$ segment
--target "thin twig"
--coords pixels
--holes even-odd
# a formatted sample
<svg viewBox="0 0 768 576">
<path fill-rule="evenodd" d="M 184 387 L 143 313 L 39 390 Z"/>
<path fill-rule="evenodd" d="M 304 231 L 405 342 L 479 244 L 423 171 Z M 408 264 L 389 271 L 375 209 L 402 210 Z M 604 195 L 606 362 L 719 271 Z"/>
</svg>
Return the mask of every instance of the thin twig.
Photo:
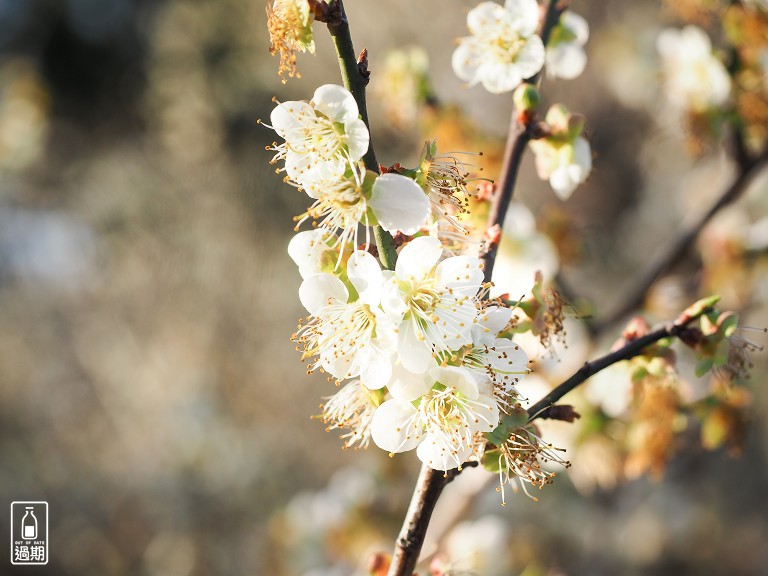
<svg viewBox="0 0 768 576">
<path fill-rule="evenodd" d="M 353 46 L 349 24 L 343 5 L 342 0 L 335 0 L 332 7 L 333 15 L 327 25 L 335 47 L 339 63 L 343 83 L 345 87 L 355 98 L 361 118 L 369 129 L 369 147 L 362 159 L 367 169 L 378 173 L 380 172 L 374 149 L 368 117 L 365 91 L 368 82 L 367 61 L 364 50 L 359 60 Z M 377 225 L 374 229 L 374 235 L 381 263 L 386 269 L 393 270 L 397 259 L 397 254 L 391 234 Z"/>
<path fill-rule="evenodd" d="M 611 365 L 617 362 L 630 359 L 641 354 L 645 348 L 661 339 L 678 336 L 685 328 L 689 324 L 711 310 L 711 305 L 697 309 L 693 314 L 690 308 L 673 321 L 660 328 L 641 337 L 627 342 L 623 347 L 600 358 L 586 363 L 575 373 L 528 409 L 529 421 L 546 417 L 548 411 L 564 396 L 586 381 L 590 377 Z"/>
<path fill-rule="evenodd" d="M 487 224 L 487 230 L 497 237 L 489 239 L 481 255 L 484 265 L 484 281 L 490 283 L 500 242 L 500 234 L 503 228 L 508 208 L 513 197 L 519 170 L 528 143 L 536 136 L 537 124 L 527 115 L 522 118 L 513 110 L 504 155 L 504 160 L 499 178 L 496 184 L 496 190 L 494 194 Z M 546 46 L 552 29 L 557 23 L 565 7 L 556 0 L 550 0 L 547 5 L 538 34 Z M 540 71 L 527 82 L 537 84 L 542 76 Z"/>
<path fill-rule="evenodd" d="M 673 242 L 655 257 L 639 280 L 634 281 L 625 298 L 617 308 L 594 324 L 592 329 L 597 334 L 619 322 L 634 310 L 641 306 L 649 290 L 660 277 L 684 258 L 700 233 L 713 217 L 723 208 L 739 198 L 760 171 L 768 162 L 768 148 L 759 155 L 754 157 L 746 155 L 740 137 L 736 137 L 736 156 L 738 160 L 738 172 L 734 179 L 712 205 Z"/>
</svg>

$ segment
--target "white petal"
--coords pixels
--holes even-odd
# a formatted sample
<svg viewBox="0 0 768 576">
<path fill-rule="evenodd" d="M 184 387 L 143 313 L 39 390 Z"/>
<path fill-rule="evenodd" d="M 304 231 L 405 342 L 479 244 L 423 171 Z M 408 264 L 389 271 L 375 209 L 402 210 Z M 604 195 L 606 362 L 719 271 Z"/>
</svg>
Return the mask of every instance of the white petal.
<svg viewBox="0 0 768 576">
<path fill-rule="evenodd" d="M 446 471 L 456 468 L 468 460 L 471 456 L 474 450 L 474 445 L 470 446 L 461 445 L 459 446 L 451 446 L 447 441 L 440 437 L 428 434 L 418 446 L 417 451 L 418 458 L 424 463 L 436 470 Z"/>
<path fill-rule="evenodd" d="M 546 53 L 543 42 L 540 37 L 534 35 L 529 38 L 518 53 L 515 62 L 519 69 L 521 76 L 525 79 L 529 78 L 539 72 L 545 63 Z"/>
<path fill-rule="evenodd" d="M 539 25 L 540 13 L 539 6 L 536 0 L 506 0 L 505 5 L 505 9 L 513 18 L 515 30 L 524 37 L 529 36 L 535 33 Z"/>
<path fill-rule="evenodd" d="M 372 306 L 378 306 L 380 301 L 383 279 L 382 271 L 378 262 L 370 253 L 357 250 L 351 255 L 347 264 L 347 274 L 350 281 L 357 291 L 361 301 Z"/>
<path fill-rule="evenodd" d="M 490 432 L 498 426 L 500 417 L 498 406 L 496 402 L 492 397 L 481 395 L 475 401 L 473 409 L 470 413 L 475 417 L 472 422 L 471 426 L 472 432 Z"/>
<path fill-rule="evenodd" d="M 406 320 L 399 326 L 398 341 L 398 351 L 400 360 L 403 366 L 408 370 L 415 373 L 425 373 L 434 362 L 431 349 L 428 343 L 417 336 L 415 322 L 411 320 Z"/>
<path fill-rule="evenodd" d="M 438 264 L 434 275 L 447 287 L 453 289 L 456 293 L 471 297 L 476 295 L 484 278 L 482 267 L 482 261 L 478 258 L 467 256 L 454 256 L 446 259 Z"/>
<path fill-rule="evenodd" d="M 471 33 L 476 36 L 481 36 L 494 31 L 500 24 L 508 19 L 508 15 L 503 7 L 494 2 L 483 2 L 468 12 L 467 19 L 467 25 Z"/>
<path fill-rule="evenodd" d="M 475 344 L 491 344 L 496 338 L 499 332 L 507 326 L 511 318 L 512 312 L 509 308 L 496 306 L 492 306 L 480 312 L 477 318 L 477 322 L 472 326 L 472 339 Z"/>
<path fill-rule="evenodd" d="M 588 176 L 591 171 L 592 165 L 592 157 L 591 148 L 587 140 L 582 137 L 577 137 L 573 142 L 574 150 L 573 164 L 579 166 L 583 173 L 583 175 L 580 182 L 583 182 Z"/>
<path fill-rule="evenodd" d="M 393 274 L 384 282 L 381 297 L 381 308 L 390 318 L 399 324 L 407 310 L 407 306 L 405 302 L 404 297 L 398 286 L 397 279 Z"/>
<path fill-rule="evenodd" d="M 374 346 L 369 346 L 367 354 L 361 355 L 361 367 L 360 376 L 361 380 L 366 387 L 373 390 L 382 388 L 390 381 L 393 367 L 392 363 L 393 359 L 392 355 L 381 349 Z"/>
<path fill-rule="evenodd" d="M 420 428 L 417 417 L 417 410 L 409 403 L 393 399 L 385 402 L 376 409 L 371 424 L 371 436 L 376 445 L 389 452 L 397 453 L 411 450 L 417 446 L 422 439 L 423 432 Z"/>
<path fill-rule="evenodd" d="M 391 377 L 389 381 L 386 385 L 393 397 L 406 402 L 411 402 L 421 397 L 429 391 L 435 381 L 429 379 L 425 373 L 414 373 L 409 371 L 400 364 L 395 364 L 392 368 Z"/>
<path fill-rule="evenodd" d="M 473 85 L 480 81 L 478 73 L 481 63 L 481 51 L 473 37 L 461 39 L 461 42 L 454 52 L 451 61 L 453 70 L 458 78 Z"/>
<path fill-rule="evenodd" d="M 348 148 L 350 160 L 356 161 L 362 158 L 364 154 L 368 151 L 370 139 L 368 128 L 361 119 L 356 117 L 344 123 L 345 125 L 346 143 Z"/>
<path fill-rule="evenodd" d="M 488 361 L 494 369 L 500 372 L 527 372 L 528 368 L 528 356 L 522 348 L 512 340 L 504 338 L 497 338 L 493 343 L 492 347 L 486 355 Z"/>
<path fill-rule="evenodd" d="M 467 298 L 460 298 L 452 301 L 444 296 L 445 304 L 436 308 L 433 314 L 436 319 L 434 326 L 445 337 L 434 343 L 436 349 L 441 351 L 450 350 L 455 350 L 462 346 L 472 343 L 471 331 L 477 312 L 474 302 Z"/>
<path fill-rule="evenodd" d="M 321 273 L 310 276 L 303 281 L 299 290 L 299 297 L 301 302 L 310 314 L 317 316 L 321 313 L 323 309 L 330 304 L 340 303 L 345 304 L 348 300 L 349 295 L 347 289 L 341 281 L 333 275 Z"/>
<path fill-rule="evenodd" d="M 297 265 L 302 278 L 306 279 L 309 276 L 320 272 L 321 268 L 321 259 L 323 252 L 330 249 L 326 242 L 327 234 L 324 230 L 317 229 L 313 230 L 300 232 L 293 237 L 289 243 L 288 248 L 289 255 Z"/>
<path fill-rule="evenodd" d="M 435 366 L 428 371 L 431 378 L 449 388 L 452 387 L 471 400 L 478 398 L 479 392 L 477 383 L 468 370 L 464 368 L 452 366 Z"/>
<path fill-rule="evenodd" d="M 372 195 L 369 204 L 382 228 L 390 232 L 401 232 L 408 235 L 412 235 L 419 231 L 424 224 L 430 212 L 430 201 L 422 189 L 414 180 L 398 174 L 388 173 L 377 177 L 373 184 Z"/>
<path fill-rule="evenodd" d="M 549 181 L 553 190 L 560 199 L 564 201 L 568 199 L 579 184 L 578 180 L 574 178 L 572 173 L 568 168 L 570 167 L 566 165 L 567 166 L 560 166 L 551 173 Z"/>
<path fill-rule="evenodd" d="M 282 137 L 287 139 L 285 135 L 291 135 L 303 129 L 303 125 L 300 119 L 301 116 L 315 117 L 314 112 L 309 104 L 303 101 L 287 101 L 276 106 L 271 113 L 270 119 L 273 129 Z"/>
<path fill-rule="evenodd" d="M 439 240 L 430 236 L 423 236 L 414 239 L 401 250 L 396 264 L 395 273 L 398 280 L 405 281 L 424 278 L 432 269 L 436 265 L 442 254 L 443 248 Z"/>
<path fill-rule="evenodd" d="M 513 90 L 522 83 L 523 79 L 519 66 L 515 63 L 494 62 L 484 62 L 478 71 L 478 75 L 481 79 L 483 87 L 490 92 L 494 94 L 501 94 Z"/>
<path fill-rule="evenodd" d="M 589 26 L 585 18 L 569 10 L 567 10 L 561 17 L 561 24 L 570 32 L 576 36 L 574 40 L 575 44 L 583 45 L 586 43 L 589 37 Z"/>
<path fill-rule="evenodd" d="M 562 43 L 547 49 L 546 57 L 547 71 L 551 76 L 566 79 L 575 79 L 582 73 L 586 66 L 587 60 L 586 54 L 580 46 L 572 43 Z"/>
<path fill-rule="evenodd" d="M 357 117 L 359 113 L 357 104 L 351 93 L 342 86 L 331 84 L 327 84 L 320 87 L 316 90 L 312 99 L 315 109 L 328 117 L 331 121 L 345 123 Z"/>
</svg>

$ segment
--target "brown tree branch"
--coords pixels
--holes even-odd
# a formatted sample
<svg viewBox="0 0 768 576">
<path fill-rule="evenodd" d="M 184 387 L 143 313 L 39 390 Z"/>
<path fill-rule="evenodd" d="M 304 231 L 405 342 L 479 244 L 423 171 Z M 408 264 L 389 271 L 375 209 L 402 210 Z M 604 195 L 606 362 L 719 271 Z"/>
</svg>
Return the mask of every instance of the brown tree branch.
<svg viewBox="0 0 768 576">
<path fill-rule="evenodd" d="M 590 377 L 611 365 L 623 360 L 627 360 L 639 355 L 650 345 L 664 338 L 679 336 L 686 326 L 712 309 L 712 305 L 699 307 L 695 305 L 681 314 L 678 318 L 662 327 L 641 337 L 627 342 L 623 347 L 595 360 L 586 363 L 575 373 L 528 409 L 529 422 L 539 418 L 546 418 L 549 410 L 564 396 L 586 381 Z"/>
<path fill-rule="evenodd" d="M 349 24 L 343 5 L 342 0 L 335 0 L 330 6 L 327 25 L 335 47 L 344 86 L 355 98 L 361 118 L 369 129 L 369 147 L 363 158 L 366 169 L 379 173 L 379 166 L 375 154 L 367 112 L 366 95 L 365 91 L 368 83 L 370 74 L 367 69 L 367 51 L 363 51 L 358 58 L 353 46 Z M 395 246 L 391 234 L 377 225 L 374 229 L 374 235 L 381 263 L 386 268 L 390 270 L 394 269 L 397 257 Z"/>
<path fill-rule="evenodd" d="M 422 468 L 414 492 L 390 565 L 388 576 L 411 576 L 417 563 L 431 516 L 440 494 L 444 488 L 461 470 L 452 470 L 446 473 L 433 470 L 425 464 Z M 532 121 L 522 122 L 513 111 L 505 149 L 505 158 L 496 192 L 493 199 L 488 229 L 502 230 L 508 207 L 513 195 L 519 169 L 527 144 L 535 134 L 536 123 Z M 540 26 L 539 35 L 544 39 L 548 38 L 552 27 L 557 23 L 559 15 L 564 8 L 558 7 L 558 0 L 549 0 Z M 490 281 L 498 247 L 498 241 L 488 243 L 482 256 L 485 281 Z M 538 74 L 532 81 L 538 81 Z M 467 463 L 465 467 L 477 464 Z"/>
<path fill-rule="evenodd" d="M 592 331 L 597 334 L 619 322 L 629 314 L 641 306 L 649 290 L 660 277 L 676 265 L 684 258 L 702 230 L 719 211 L 739 198 L 760 171 L 768 162 L 768 148 L 755 157 L 746 154 L 740 135 L 737 131 L 735 146 L 735 155 L 738 161 L 738 172 L 733 180 L 711 206 L 677 238 L 654 258 L 644 273 L 632 285 L 623 301 L 611 312 L 592 326 Z"/>
</svg>

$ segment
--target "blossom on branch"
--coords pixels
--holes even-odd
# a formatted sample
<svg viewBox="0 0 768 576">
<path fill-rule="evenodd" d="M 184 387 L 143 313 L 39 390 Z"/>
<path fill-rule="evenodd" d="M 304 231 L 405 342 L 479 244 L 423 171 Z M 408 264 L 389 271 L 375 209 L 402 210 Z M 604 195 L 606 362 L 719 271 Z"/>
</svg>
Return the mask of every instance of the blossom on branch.
<svg viewBox="0 0 768 576">
<path fill-rule="evenodd" d="M 552 31 L 546 49 L 546 71 L 549 76 L 566 79 L 576 79 L 583 71 L 587 62 L 586 54 L 583 48 L 589 37 L 589 28 L 585 19 L 581 16 L 570 11 L 565 11 L 561 16 L 559 21 Z"/>
<path fill-rule="evenodd" d="M 425 374 L 413 374 L 401 369 L 393 382 L 388 386 L 393 398 L 384 402 L 375 412 L 371 425 L 372 438 L 378 446 L 393 453 L 408 451 L 416 448 L 419 459 L 434 469 L 447 470 L 459 467 L 484 445 L 481 433 L 493 430 L 499 423 L 499 409 L 493 397 L 493 389 L 488 379 L 476 379 L 468 369 L 452 366 L 435 366 Z"/>
<path fill-rule="evenodd" d="M 438 239 L 426 236 L 415 239 L 402 249 L 394 272 L 385 283 L 382 298 L 382 308 L 398 325 L 398 356 L 404 367 L 412 372 L 424 373 L 434 361 L 433 356 L 438 352 L 454 350 L 472 342 L 471 334 L 473 323 L 477 315 L 476 296 L 483 282 L 482 264 L 479 258 L 463 256 L 451 257 L 439 262 L 443 252 L 442 245 Z"/>
<path fill-rule="evenodd" d="M 536 160 L 536 166 L 539 177 L 549 181 L 554 192 L 563 200 L 567 200 L 578 185 L 584 182 L 590 174 L 592 166 L 591 148 L 587 140 L 581 136 L 584 125 L 583 117 L 571 113 L 562 105 L 553 105 L 547 113 L 546 120 L 550 133 L 547 137 L 531 141 L 530 145 Z"/>
<path fill-rule="evenodd" d="M 471 36 L 461 38 L 452 58 L 452 66 L 456 75 L 471 86 L 480 83 L 491 93 L 499 94 L 513 90 L 524 80 L 533 76 L 541 70 L 545 61 L 545 49 L 541 38 L 535 34 L 538 27 L 540 14 L 537 0 L 506 0 L 504 7 L 494 2 L 483 2 L 469 12 L 467 22 Z"/>
<path fill-rule="evenodd" d="M 725 104 L 730 97 L 731 80 L 725 66 L 713 53 L 710 39 L 701 28 L 691 25 L 681 29 L 667 29 L 661 32 L 657 40 L 657 48 L 661 57 L 665 80 L 665 91 L 668 98 L 674 106 L 685 112 L 689 111 L 700 113 Z"/>
<path fill-rule="evenodd" d="M 284 170 L 292 183 L 301 188 L 308 188 L 307 183 L 342 176 L 348 168 L 354 170 L 356 164 L 369 149 L 369 134 L 365 123 L 360 119 L 357 103 L 349 91 L 338 85 L 326 84 L 316 90 L 311 101 L 290 101 L 278 104 L 271 114 L 272 128 L 286 141 L 281 144 L 274 144 L 272 148 L 276 153 L 272 162 L 285 161 Z"/>
</svg>

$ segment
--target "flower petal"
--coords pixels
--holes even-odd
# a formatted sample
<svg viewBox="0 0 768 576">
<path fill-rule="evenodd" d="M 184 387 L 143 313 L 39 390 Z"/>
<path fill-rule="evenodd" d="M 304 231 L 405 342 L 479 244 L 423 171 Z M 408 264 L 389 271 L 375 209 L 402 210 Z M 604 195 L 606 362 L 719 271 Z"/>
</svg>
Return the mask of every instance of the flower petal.
<svg viewBox="0 0 768 576">
<path fill-rule="evenodd" d="M 316 316 L 320 314 L 327 305 L 337 303 L 346 304 L 349 297 L 347 289 L 339 279 L 330 274 L 321 273 L 310 276 L 303 281 L 299 290 L 299 297 L 302 303 L 309 313 Z"/>
<path fill-rule="evenodd" d="M 453 53 L 451 62 L 453 70 L 458 78 L 473 85 L 480 81 L 478 73 L 482 60 L 481 51 L 473 37 L 462 38 L 459 45 Z"/>
<path fill-rule="evenodd" d="M 414 239 L 401 250 L 396 264 L 395 273 L 398 280 L 405 281 L 409 281 L 415 279 L 422 279 L 436 265 L 442 254 L 443 248 L 439 240 L 430 236 L 423 236 Z"/>
<path fill-rule="evenodd" d="M 360 379 L 367 388 L 374 390 L 380 389 L 390 381 L 393 367 L 392 360 L 393 362 L 392 354 L 374 345 L 367 347 L 367 353 L 358 355 L 362 365 L 360 371 Z"/>
<path fill-rule="evenodd" d="M 471 400 L 477 399 L 479 394 L 477 382 L 466 368 L 451 366 L 437 366 L 429 369 L 429 376 L 438 382 L 449 388 L 453 387 L 458 392 L 462 394 Z"/>
<path fill-rule="evenodd" d="M 589 37 L 589 26 L 585 18 L 580 15 L 569 10 L 566 10 L 561 17 L 561 24 L 570 32 L 575 36 L 574 42 L 579 45 L 584 45 L 587 41 Z"/>
<path fill-rule="evenodd" d="M 430 380 L 424 373 L 414 373 L 409 371 L 400 364 L 395 364 L 392 369 L 391 377 L 387 385 L 387 387 L 392 396 L 404 402 L 411 402 L 421 397 L 429 391 L 434 381 Z"/>
<path fill-rule="evenodd" d="M 581 75 L 586 66 L 587 60 L 586 54 L 581 47 L 573 43 L 562 43 L 547 49 L 546 54 L 546 58 L 547 72 L 550 76 L 565 79 L 574 79 Z"/>
<path fill-rule="evenodd" d="M 477 321 L 472 328 L 472 336 L 474 344 L 481 344 L 485 345 L 492 344 L 499 332 L 508 325 L 512 315 L 512 311 L 509 308 L 497 306 L 491 306 L 481 311 L 477 317 Z"/>
<path fill-rule="evenodd" d="M 540 71 L 545 63 L 546 53 L 542 39 L 538 36 L 533 35 L 529 38 L 518 53 L 515 62 L 523 79 L 528 79 Z"/>
<path fill-rule="evenodd" d="M 512 90 L 522 83 L 523 79 L 520 68 L 516 63 L 510 63 L 491 61 L 482 64 L 478 72 L 478 77 L 480 77 L 484 88 L 494 94 L 501 94 Z"/>
<path fill-rule="evenodd" d="M 418 414 L 416 409 L 409 403 L 393 399 L 385 402 L 376 409 L 371 424 L 371 436 L 376 445 L 389 452 L 397 453 L 412 450 L 421 442 L 423 432 L 418 421 Z"/>
<path fill-rule="evenodd" d="M 456 468 L 468 460 L 474 451 L 474 445 L 466 446 L 467 445 L 452 446 L 448 441 L 441 437 L 431 434 L 427 434 L 423 441 L 418 445 L 417 452 L 418 458 L 425 464 L 436 470 L 446 471 Z"/>
<path fill-rule="evenodd" d="M 425 373 L 434 362 L 431 349 L 428 343 L 419 336 L 416 330 L 415 321 L 411 320 L 406 320 L 399 326 L 398 339 L 398 352 L 401 363 L 408 370 L 415 373 Z"/>
<path fill-rule="evenodd" d="M 467 256 L 454 256 L 446 259 L 438 264 L 435 274 L 446 287 L 450 288 L 458 294 L 472 297 L 477 293 L 483 281 L 484 277 L 482 266 L 482 262 L 479 258 Z"/>
<path fill-rule="evenodd" d="M 538 2 L 535 0 L 506 0 L 504 8 L 513 22 L 514 29 L 523 37 L 530 36 L 535 33 L 539 25 L 540 13 Z"/>
<path fill-rule="evenodd" d="M 347 264 L 347 274 L 350 281 L 357 291 L 361 301 L 372 306 L 378 306 L 380 301 L 383 279 L 382 271 L 376 258 L 369 253 L 364 251 L 356 250 L 350 257 Z"/>
<path fill-rule="evenodd" d="M 481 36 L 493 31 L 502 22 L 508 19 L 508 15 L 503 7 L 496 3 L 487 1 L 481 3 L 470 11 L 467 16 L 467 25 L 471 33 L 476 36 Z"/>
<path fill-rule="evenodd" d="M 324 241 L 328 238 L 327 231 L 320 229 L 306 231 L 300 232 L 293 237 L 289 243 L 288 248 L 289 255 L 299 268 L 299 272 L 304 279 L 313 274 L 321 272 L 321 259 L 324 252 L 331 249 Z"/>
<path fill-rule="evenodd" d="M 301 117 L 308 117 L 314 118 L 315 114 L 310 105 L 304 101 L 288 101 L 280 104 L 273 109 L 270 116 L 271 125 L 278 135 L 288 140 L 291 135 L 299 133 L 304 127 Z"/>
<path fill-rule="evenodd" d="M 388 173 L 377 177 L 373 184 L 371 197 L 369 204 L 382 228 L 391 232 L 399 231 L 407 235 L 415 234 L 424 224 L 430 212 L 430 201 L 420 186 L 410 178 L 398 174 Z"/>
<path fill-rule="evenodd" d="M 357 117 L 359 113 L 357 104 L 351 93 L 343 87 L 335 84 L 326 84 L 318 88 L 315 92 L 312 99 L 315 110 L 322 113 L 333 122 L 338 122 L 345 123 Z"/>
<path fill-rule="evenodd" d="M 359 118 L 355 117 L 345 122 L 345 128 L 346 142 L 350 160 L 354 162 L 362 158 L 368 150 L 370 141 L 369 131 L 364 122 Z"/>
<path fill-rule="evenodd" d="M 399 324 L 407 310 L 407 306 L 403 295 L 399 289 L 395 275 L 390 273 L 389 277 L 384 281 L 381 297 L 381 308 L 390 318 Z M 386 270 L 383 276 L 387 277 Z"/>
</svg>

